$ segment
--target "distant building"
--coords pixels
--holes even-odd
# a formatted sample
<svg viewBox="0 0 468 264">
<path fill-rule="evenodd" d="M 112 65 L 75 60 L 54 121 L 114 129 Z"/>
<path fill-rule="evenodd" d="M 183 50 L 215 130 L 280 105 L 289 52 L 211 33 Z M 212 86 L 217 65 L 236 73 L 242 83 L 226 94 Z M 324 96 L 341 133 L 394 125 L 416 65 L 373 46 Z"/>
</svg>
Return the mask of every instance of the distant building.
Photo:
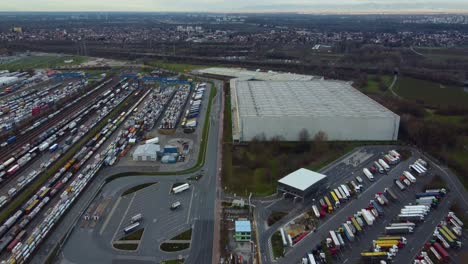
<svg viewBox="0 0 468 264">
<path fill-rule="evenodd" d="M 235 240 L 238 242 L 247 242 L 251 240 L 251 235 L 252 231 L 251 229 L 251 225 L 250 221 L 246 220 L 237 220 L 239 221 L 235 221 Z"/>
<path fill-rule="evenodd" d="M 18 33 L 22 33 L 23 31 L 22 27 L 13 27 L 12 30 L 13 32 Z"/>
<path fill-rule="evenodd" d="M 327 181 L 327 176 L 304 168 L 302 168 L 297 170 L 278 180 L 278 188 L 277 186 L 278 193 L 282 194 L 291 195 L 300 199 L 303 201 L 315 195 L 319 194 L 321 189 L 325 189 L 325 185 Z"/>
<path fill-rule="evenodd" d="M 134 161 L 156 161 L 161 151 L 160 145 L 154 144 L 145 144 L 137 147 L 132 156 Z"/>
</svg>

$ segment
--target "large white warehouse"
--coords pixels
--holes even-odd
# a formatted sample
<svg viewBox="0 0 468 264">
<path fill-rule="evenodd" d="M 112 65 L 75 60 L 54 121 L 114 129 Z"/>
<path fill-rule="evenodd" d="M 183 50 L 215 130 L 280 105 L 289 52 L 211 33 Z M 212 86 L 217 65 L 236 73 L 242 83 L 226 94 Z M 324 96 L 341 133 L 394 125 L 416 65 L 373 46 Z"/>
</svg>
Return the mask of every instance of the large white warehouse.
<svg viewBox="0 0 468 264">
<path fill-rule="evenodd" d="M 233 121 L 233 141 L 250 141 L 255 137 L 263 134 L 268 139 L 279 135 L 287 141 L 297 141 L 301 130 L 306 129 L 311 137 L 321 131 L 325 132 L 330 140 L 365 140 L 380 141 L 397 140 L 400 117 L 352 87 L 348 82 L 314 79 L 307 81 L 260 81 L 240 79 L 232 79 L 231 84 L 231 102 Z"/>
</svg>

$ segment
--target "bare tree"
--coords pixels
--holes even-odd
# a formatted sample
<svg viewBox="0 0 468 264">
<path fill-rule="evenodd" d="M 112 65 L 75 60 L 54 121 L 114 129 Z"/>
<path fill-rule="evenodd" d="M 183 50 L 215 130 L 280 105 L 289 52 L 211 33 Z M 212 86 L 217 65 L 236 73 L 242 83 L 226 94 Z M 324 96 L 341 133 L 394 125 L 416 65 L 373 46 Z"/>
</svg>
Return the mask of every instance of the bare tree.
<svg viewBox="0 0 468 264">
<path fill-rule="evenodd" d="M 310 140 L 310 136 L 309 133 L 307 129 L 303 128 L 299 133 L 299 141 L 302 142 L 307 142 Z"/>
</svg>

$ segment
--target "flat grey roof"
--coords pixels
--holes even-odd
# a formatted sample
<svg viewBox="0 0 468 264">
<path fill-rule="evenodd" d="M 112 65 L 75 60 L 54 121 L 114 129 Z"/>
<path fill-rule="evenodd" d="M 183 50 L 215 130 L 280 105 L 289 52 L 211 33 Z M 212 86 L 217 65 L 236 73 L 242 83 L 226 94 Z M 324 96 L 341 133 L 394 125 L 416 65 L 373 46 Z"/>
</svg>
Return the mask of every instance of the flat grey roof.
<svg viewBox="0 0 468 264">
<path fill-rule="evenodd" d="M 198 70 L 199 73 L 209 74 L 216 75 L 247 79 L 249 78 L 259 80 L 276 80 L 280 81 L 291 80 L 310 80 L 314 79 L 314 76 L 308 75 L 304 75 L 292 73 L 285 73 L 269 71 L 267 72 L 256 71 L 252 71 L 240 68 L 226 68 L 214 67 L 210 68 Z"/>
<path fill-rule="evenodd" d="M 237 108 L 240 118 L 248 116 L 256 116 L 260 117 L 265 116 L 275 117 L 288 116 L 331 117 L 335 116 L 346 117 L 382 117 L 395 116 L 395 114 L 367 96 L 352 87 L 350 82 L 332 80 L 315 79 L 308 81 L 243 81 L 232 80 L 237 98 Z"/>
<path fill-rule="evenodd" d="M 160 145 L 156 144 L 145 144 L 143 145 L 139 145 L 135 150 L 133 155 L 153 155 L 160 151 L 161 150 Z"/>
<path fill-rule="evenodd" d="M 297 170 L 278 180 L 278 182 L 292 187 L 299 190 L 303 191 L 318 182 L 327 177 L 326 176 L 322 174 L 303 168 Z"/>
</svg>

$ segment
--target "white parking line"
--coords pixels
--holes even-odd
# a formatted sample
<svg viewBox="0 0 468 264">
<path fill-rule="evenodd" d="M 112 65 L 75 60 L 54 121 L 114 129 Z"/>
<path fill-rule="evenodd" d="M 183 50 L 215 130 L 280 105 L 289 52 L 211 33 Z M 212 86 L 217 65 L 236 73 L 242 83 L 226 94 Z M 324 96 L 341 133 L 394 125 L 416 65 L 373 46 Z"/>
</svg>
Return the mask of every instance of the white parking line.
<svg viewBox="0 0 468 264">
<path fill-rule="evenodd" d="M 129 204 L 126 209 L 125 213 L 123 214 L 120 222 L 118 227 L 115 232 L 111 241 L 110 240 L 111 244 L 112 244 L 112 243 L 115 239 L 115 237 L 119 231 L 120 230 L 120 226 L 121 226 L 129 210 L 130 209 L 134 199 L 136 195 L 136 193 L 134 193 Z"/>
<path fill-rule="evenodd" d="M 99 232 L 99 233 L 101 236 L 103 232 L 107 226 L 111 218 L 115 211 L 115 210 L 120 202 L 120 201 L 122 198 L 123 197 L 119 197 L 117 201 L 114 205 L 104 223 Z"/>
</svg>

